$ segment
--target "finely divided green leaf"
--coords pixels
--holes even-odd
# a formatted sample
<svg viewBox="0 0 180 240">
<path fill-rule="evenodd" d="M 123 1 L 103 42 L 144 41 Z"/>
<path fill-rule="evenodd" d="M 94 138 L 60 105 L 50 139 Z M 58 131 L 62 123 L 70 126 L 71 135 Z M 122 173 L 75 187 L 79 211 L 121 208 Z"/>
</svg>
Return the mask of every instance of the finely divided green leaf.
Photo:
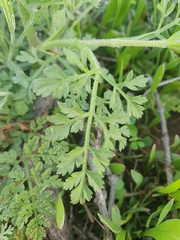
<svg viewBox="0 0 180 240">
<path fill-rule="evenodd" d="M 19 208 L 17 222 L 17 226 L 21 229 L 24 225 L 25 222 L 26 224 L 28 220 L 33 214 L 33 208 L 32 203 L 30 204 L 24 205 L 20 210 Z"/>
<path fill-rule="evenodd" d="M 81 163 L 82 165 L 83 151 L 85 149 L 78 147 L 76 147 L 76 148 L 72 150 L 68 153 L 61 155 L 60 159 L 60 163 L 58 165 L 58 169 L 57 173 L 62 175 L 63 176 L 67 173 L 71 174 L 73 171 L 75 166 L 80 167 Z"/>
<path fill-rule="evenodd" d="M 21 55 L 19 55 L 15 58 L 19 61 L 22 62 L 28 62 L 33 64 L 37 62 L 39 60 L 30 55 L 26 52 L 22 51 L 20 51 Z"/>
<path fill-rule="evenodd" d="M 117 85 L 113 77 L 108 71 L 108 70 L 104 68 L 102 69 L 101 70 L 101 75 L 110 85 L 115 86 Z"/>
<path fill-rule="evenodd" d="M 86 202 L 84 201 L 90 201 L 90 200 L 92 197 L 92 192 L 84 182 L 81 182 L 76 188 L 71 191 L 71 201 L 73 204 L 77 204 L 79 202 L 82 204 Z"/>
<path fill-rule="evenodd" d="M 71 130 L 69 131 L 76 133 L 79 131 L 82 131 L 84 128 L 84 123 L 83 119 L 80 118 L 76 120 L 78 121 L 76 122 L 73 124 L 72 123 Z"/>
<path fill-rule="evenodd" d="M 67 107 L 65 103 L 59 103 L 58 105 L 61 110 L 62 113 L 66 114 L 68 118 L 71 118 L 83 116 L 84 113 L 77 103 L 73 103 L 73 104 L 72 108 Z"/>
<path fill-rule="evenodd" d="M 118 123 L 120 124 L 124 124 L 129 122 L 129 115 L 123 111 L 116 111 L 118 110 L 115 111 L 107 117 L 101 118 L 101 120 L 105 123 L 109 123 L 113 125 L 114 123 L 114 125 Z"/>
<path fill-rule="evenodd" d="M 135 91 L 139 89 L 137 88 L 140 88 L 145 87 L 148 80 L 148 78 L 146 78 L 142 75 L 140 75 L 136 77 L 133 79 L 132 80 L 133 76 L 133 71 L 130 71 L 127 76 L 124 82 L 119 84 L 120 86 L 128 88 L 131 90 Z"/>
<path fill-rule="evenodd" d="M 116 89 L 114 87 L 113 90 L 110 96 L 110 100 L 109 105 L 111 109 L 115 111 L 116 109 L 120 110 L 124 109 L 122 107 L 122 103 L 119 95 Z"/>
<path fill-rule="evenodd" d="M 53 141 L 60 140 L 62 140 L 68 137 L 70 130 L 71 125 L 75 122 L 73 121 L 75 120 L 71 121 L 66 124 L 59 126 L 54 126 L 50 127 L 47 129 L 46 130 L 46 138 Z"/>
<path fill-rule="evenodd" d="M 32 152 L 36 150 L 39 146 L 40 137 L 38 136 L 33 136 L 32 138 L 28 140 L 28 145 L 30 148 Z"/>
<path fill-rule="evenodd" d="M 67 178 L 64 184 L 64 187 L 62 187 L 66 190 L 70 189 L 69 190 L 73 189 L 73 187 L 76 187 L 80 182 L 84 175 L 84 173 L 82 172 L 75 172 L 71 174 L 71 177 Z"/>
<path fill-rule="evenodd" d="M 102 179 L 103 175 L 95 172 L 92 172 L 88 170 L 86 170 L 86 174 L 88 181 L 89 185 L 93 187 L 94 191 L 99 191 L 102 187 L 103 189 L 103 183 L 104 183 Z"/>
<path fill-rule="evenodd" d="M 86 70 L 80 59 L 80 55 L 79 57 L 77 54 L 70 50 L 66 48 L 62 49 L 64 50 L 64 54 L 65 54 L 67 59 L 69 63 L 73 65 L 78 66 L 81 70 L 86 71 Z"/>
<path fill-rule="evenodd" d="M 133 116 L 138 119 L 139 118 L 141 118 L 143 113 L 144 107 L 143 107 L 138 104 L 142 104 L 140 102 L 139 103 L 137 98 L 137 103 L 131 100 L 135 100 L 130 98 L 128 99 L 127 100 L 127 114 L 128 112 L 129 116 Z M 146 100 L 144 97 L 144 102 L 146 102 Z M 143 99 L 142 100 L 143 102 Z"/>
<path fill-rule="evenodd" d="M 41 226 L 38 222 L 38 218 L 35 218 L 31 219 L 27 226 L 26 231 L 26 235 L 33 239 L 40 240 L 42 240 L 44 236 L 45 238 L 46 234 L 46 233 L 43 226 Z"/>
<path fill-rule="evenodd" d="M 12 81 L 13 79 L 14 83 L 17 83 L 21 85 L 26 89 L 28 88 L 30 83 L 32 80 L 31 78 L 26 75 L 23 71 L 19 71 L 17 72 L 15 77 L 12 77 Z"/>
<path fill-rule="evenodd" d="M 9 177 L 15 179 L 15 181 L 22 181 L 24 179 L 25 175 L 24 171 L 19 169 L 17 170 L 11 170 L 9 173 Z"/>
<path fill-rule="evenodd" d="M 37 95 L 42 95 L 42 97 L 46 97 L 50 95 L 61 83 L 60 79 L 50 79 L 44 78 L 40 78 L 35 81 L 34 90 L 35 90 Z"/>
<path fill-rule="evenodd" d="M 16 151 L 12 149 L 8 151 L 3 152 L 5 153 L 0 153 L 0 163 L 6 163 L 4 162 L 8 163 L 12 163 L 10 164 L 14 163 L 14 165 L 17 161 L 17 156 L 18 156 Z"/>
<path fill-rule="evenodd" d="M 85 174 L 82 170 L 81 172 L 75 172 L 67 179 L 66 180 L 63 188 L 66 190 L 70 189 L 69 190 L 73 189 L 71 192 L 71 201 L 74 205 L 75 204 L 79 202 L 82 204 L 86 201 L 90 201 L 90 200 L 92 196 L 92 192 L 88 187 L 85 182 Z M 90 178 L 90 175 L 89 176 Z"/>
<path fill-rule="evenodd" d="M 9 236 L 13 235 L 13 232 L 14 228 L 10 225 L 6 223 L 5 224 L 1 224 L 0 234 L 0 238 L 3 240 L 9 240 L 9 237 L 6 236 Z"/>
<path fill-rule="evenodd" d="M 49 117 L 48 116 L 48 120 L 53 123 L 59 125 L 67 124 L 69 122 L 70 124 L 71 120 L 68 120 L 70 119 L 62 114 L 58 113 L 55 114 L 57 115 L 53 115 Z"/>
<path fill-rule="evenodd" d="M 36 90 L 37 95 L 42 95 L 42 97 L 46 97 L 50 95 L 54 90 L 62 84 L 66 83 L 67 84 L 66 80 L 65 82 L 66 76 L 63 72 L 60 67 L 54 64 L 54 65 L 48 67 L 44 69 L 44 73 L 46 77 L 44 78 L 39 78 L 35 80 L 34 87 L 35 92 Z"/>
<path fill-rule="evenodd" d="M 96 169 L 97 172 L 100 173 L 104 172 L 105 171 L 104 166 L 108 166 L 109 165 L 109 161 L 111 160 L 108 160 L 114 156 L 114 154 L 110 151 L 109 150 L 102 148 L 104 149 L 95 149 L 91 147 L 89 147 L 89 149 L 93 155 L 93 164 Z"/>
<path fill-rule="evenodd" d="M 64 7 L 63 9 L 56 11 L 53 13 L 53 17 L 54 21 L 53 20 L 54 26 L 55 28 L 59 30 L 60 29 L 64 28 L 67 23 L 68 20 L 66 16 L 66 10 Z"/>
<path fill-rule="evenodd" d="M 46 141 L 47 142 L 42 143 L 40 147 L 38 149 L 38 153 L 43 154 L 47 153 L 50 147 L 49 148 L 50 142 Z"/>
</svg>

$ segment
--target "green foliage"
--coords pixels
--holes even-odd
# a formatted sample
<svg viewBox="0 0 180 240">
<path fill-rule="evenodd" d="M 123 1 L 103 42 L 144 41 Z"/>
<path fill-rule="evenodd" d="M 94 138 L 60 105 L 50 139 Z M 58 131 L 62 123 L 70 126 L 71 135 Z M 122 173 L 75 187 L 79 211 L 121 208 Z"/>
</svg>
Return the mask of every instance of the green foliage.
<svg viewBox="0 0 180 240">
<path fill-rule="evenodd" d="M 63 229 L 62 228 L 64 224 L 65 217 L 65 213 L 64 206 L 62 200 L 62 196 L 61 196 L 62 194 L 60 193 L 57 199 L 56 204 L 56 219 L 57 225 L 59 229 Z"/>
<path fill-rule="evenodd" d="M 136 188 L 138 188 L 142 182 L 143 180 L 143 176 L 139 173 L 134 170 L 131 170 L 131 173 L 132 177 L 136 184 Z"/>
<path fill-rule="evenodd" d="M 174 202 L 174 199 L 173 199 L 168 203 L 166 205 L 161 212 L 160 216 L 158 220 L 157 225 L 159 225 L 164 219 L 171 209 Z"/>
<path fill-rule="evenodd" d="M 6 176 L 6 184 L 1 193 L 1 206 L 3 206 L 2 212 L 2 216 L 5 215 L 11 218 L 12 224 L 20 229 L 27 223 L 26 231 L 26 235 L 34 239 L 42 239 L 45 235 L 44 227 L 48 227 L 50 224 L 46 217 L 52 215 L 52 204 L 53 200 L 52 195 L 52 190 L 47 190 L 47 188 L 56 188 L 62 186 L 62 181 L 58 179 L 58 175 L 54 174 L 52 176 L 52 167 L 54 162 L 53 155 L 49 153 L 48 148 L 44 152 L 41 147 L 46 143 L 43 135 L 36 136 L 37 132 L 34 132 L 34 134 L 30 134 L 27 143 L 25 143 L 20 156 L 19 157 L 13 149 L 8 152 L 1 153 L 2 168 L 8 170 L 2 171 L 1 176 Z M 48 156 L 48 166 L 43 170 L 43 159 L 46 164 L 46 156 Z M 19 165 L 24 164 L 24 171 Z M 30 170 L 28 163 L 32 165 Z M 56 153 L 60 150 L 56 148 Z M 26 186 L 28 183 L 28 190 Z M 40 147 L 40 141 L 42 144 Z M 40 125 L 41 121 L 39 121 Z"/>
<path fill-rule="evenodd" d="M 118 224 L 112 220 L 112 221 L 106 218 L 99 214 L 98 215 L 99 217 L 102 223 L 103 223 L 107 226 L 108 226 L 109 229 L 115 233 L 119 233 L 121 230 L 120 226 L 117 226 L 120 224 Z"/>
<path fill-rule="evenodd" d="M 154 93 L 157 88 L 159 84 L 162 80 L 164 74 L 164 70 L 165 68 L 164 64 L 162 65 L 160 65 L 155 74 L 154 77 L 151 87 L 151 93 Z"/>
<path fill-rule="evenodd" d="M 172 111 L 175 112 L 180 112 L 180 107 L 179 92 L 179 88 L 178 91 L 174 91 L 173 94 L 174 95 L 167 93 L 163 94 L 162 97 L 162 101 L 164 105 L 165 110 L 168 112 Z M 171 99 L 171 101 L 167 101 L 170 97 Z"/>
<path fill-rule="evenodd" d="M 168 193 L 172 193 L 178 190 L 180 187 L 179 182 L 180 184 L 180 179 L 176 180 L 176 181 L 161 189 L 158 191 L 161 193 L 167 194 Z"/>
<path fill-rule="evenodd" d="M 150 236 L 158 240 L 161 240 L 165 238 L 167 239 L 170 238 L 173 240 L 175 240 L 179 238 L 179 233 L 180 221 L 178 219 L 174 219 L 172 220 L 168 220 L 162 223 L 156 227 L 152 229 L 148 230 L 143 234 L 146 236 Z M 170 228 L 172 232 L 169 231 Z"/>
<path fill-rule="evenodd" d="M 13 229 L 13 227 L 9 226 L 8 227 L 6 223 L 5 225 L 1 225 L 1 229 L 0 236 L 2 240 L 8 240 L 7 236 L 8 236 L 12 235 Z"/>
<path fill-rule="evenodd" d="M 162 85 L 164 78 L 174 77 L 179 74 L 178 62 L 179 42 L 180 2 L 171 4 L 169 0 L 155 0 L 151 3 L 144 0 L 110 1 L 106 3 L 92 0 L 83 1 L 79 0 L 52 1 L 42 0 L 22 0 L 12 1 L 0 0 L 1 13 L 0 20 L 0 135 L 0 211 L 1 239 L 31 239 L 40 240 L 46 237 L 46 229 L 50 227 L 50 218 L 54 218 L 54 207 L 56 211 L 56 220 L 58 228 L 62 229 L 65 219 L 65 212 L 62 195 L 70 195 L 71 204 L 91 202 L 97 193 L 101 193 L 102 189 L 111 188 L 111 179 L 118 179 L 113 191 L 116 204 L 112 205 L 106 201 L 104 205 L 110 206 L 106 214 L 99 209 L 101 214 L 97 213 L 101 222 L 115 234 L 116 239 L 135 239 L 142 236 L 151 236 L 158 239 L 167 238 L 176 239 L 179 233 L 179 220 L 168 220 L 170 211 L 179 208 L 179 180 L 160 190 L 158 181 L 163 170 L 153 162 L 158 153 L 154 144 L 148 161 L 145 156 L 140 167 L 132 161 L 128 164 L 128 158 L 136 159 L 136 163 L 142 156 L 141 149 L 151 145 L 152 136 L 147 136 L 149 128 L 160 121 L 155 106 L 153 95 L 159 86 L 163 86 L 160 92 L 166 111 L 179 111 L 180 104 L 178 98 L 179 84 L 175 83 Z M 51 103 L 40 108 L 46 116 L 37 118 L 38 99 L 52 98 Z M 163 202 L 158 209 L 150 209 L 151 199 L 156 197 L 155 192 Z M 152 83 L 148 90 L 147 99 L 143 94 L 150 74 Z M 178 203 L 164 201 L 163 194 L 170 194 Z M 179 150 L 180 142 L 177 136 L 171 149 Z M 137 127 L 145 109 L 144 127 Z M 176 159 L 175 165 L 177 179 L 179 175 L 179 160 Z M 157 173 L 155 186 L 151 179 L 153 170 Z M 153 228 L 144 231 L 138 226 L 145 226 Z M 148 110 L 152 111 L 153 119 L 149 120 Z M 175 233 L 171 238 L 166 228 Z M 160 50 L 155 47 L 168 48 L 171 50 Z M 54 193 L 60 191 L 59 195 L 54 198 Z M 127 172 L 129 181 L 125 182 Z M 154 47 L 149 50 L 142 47 Z M 167 100 L 173 94 L 171 101 Z M 111 198 L 111 191 L 107 196 Z M 128 168 L 133 164 L 133 169 Z"/>
</svg>

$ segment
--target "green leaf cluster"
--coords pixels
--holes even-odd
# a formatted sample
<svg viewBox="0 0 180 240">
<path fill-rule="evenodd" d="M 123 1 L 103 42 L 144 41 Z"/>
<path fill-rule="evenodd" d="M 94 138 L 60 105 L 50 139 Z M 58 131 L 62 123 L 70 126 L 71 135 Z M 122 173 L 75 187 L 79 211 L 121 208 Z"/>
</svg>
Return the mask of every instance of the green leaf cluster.
<svg viewBox="0 0 180 240">
<path fill-rule="evenodd" d="M 25 233 L 27 237 L 34 239 L 41 239 L 46 236 L 45 228 L 50 227 L 49 217 L 52 217 L 53 213 L 53 190 L 62 187 L 62 181 L 56 173 L 54 166 L 58 159 L 53 157 L 53 155 L 57 155 L 57 152 L 62 153 L 68 149 L 66 144 L 61 143 L 60 145 L 54 144 L 52 148 L 48 148 L 47 143 L 43 135 L 39 134 L 37 137 L 37 131 L 43 127 L 41 125 L 44 120 L 39 119 L 36 127 L 34 121 L 31 122 L 32 132 L 34 129 L 34 134 L 29 134 L 27 141 L 24 145 L 19 157 L 13 149 L 8 152 L 1 153 L 1 168 L 0 176 L 5 178 L 4 185 L 0 195 L 1 203 L 1 222 L 11 220 L 12 226 L 18 229 L 21 229 L 25 227 Z M 5 232 L 5 227 L 2 232 L 3 236 L 9 235 L 12 230 L 11 226 Z M 25 166 L 22 169 L 21 165 Z"/>
<path fill-rule="evenodd" d="M 152 194 L 156 189 L 156 183 L 152 183 L 152 170 L 157 172 L 156 182 L 160 179 L 162 167 L 157 168 L 158 161 L 154 164 L 154 159 L 157 154 L 155 144 L 151 151 L 149 161 L 144 160 L 139 152 L 146 144 L 147 138 L 140 136 L 134 120 L 143 117 L 144 105 L 147 101 L 142 91 L 146 86 L 148 79 L 142 72 L 153 79 L 149 91 L 147 109 L 152 111 L 156 116 L 149 125 L 149 129 L 157 119 L 157 112 L 153 104 L 153 95 L 159 86 L 163 84 L 163 78 L 173 76 L 179 73 L 178 69 L 179 59 L 175 53 L 179 53 L 179 42 L 180 2 L 172 3 L 168 0 L 154 0 L 150 2 L 143 0 L 110 0 L 105 2 L 92 0 L 67 0 L 61 1 L 37 0 L 20 0 L 14 1 L 0 0 L 1 13 L 0 18 L 0 149 L 0 223 L 1 227 L 0 240 L 16 238 L 41 240 L 46 237 L 46 229 L 50 227 L 50 220 L 56 207 L 56 216 L 57 226 L 62 229 L 65 219 L 65 211 L 62 199 L 63 193 L 70 194 L 71 203 L 75 204 L 90 201 L 99 193 L 106 189 L 111 189 L 114 195 L 107 194 L 110 200 L 117 200 L 117 205 L 108 204 L 108 200 L 104 200 L 104 205 L 112 208 L 98 215 L 102 223 L 116 235 L 116 239 L 133 239 L 145 236 L 151 236 L 158 239 L 167 238 L 176 239 L 179 234 L 179 221 L 173 220 L 164 221 L 172 209 L 179 209 L 179 180 L 158 191 L 163 203 L 157 210 L 152 213 L 146 223 L 148 229 L 151 222 L 152 228 L 144 232 L 138 229 L 140 225 L 144 226 L 152 199 Z M 163 103 L 167 112 L 174 111 L 179 112 L 180 104 L 178 97 L 179 85 L 175 83 L 162 89 L 161 95 Z M 42 105 L 38 108 L 43 111 L 44 103 L 48 98 L 52 98 L 46 112 L 41 112 L 50 116 L 37 118 L 38 104 L 38 99 L 42 99 Z M 175 199 L 166 204 L 161 194 L 168 194 Z M 169 48 L 172 52 L 157 50 L 155 43 L 162 48 Z M 145 122 L 146 126 L 149 121 L 149 114 L 146 109 Z M 111 182 L 114 177 L 118 181 L 112 190 Z M 171 228 L 175 235 L 167 233 L 166 228 Z M 53 196 L 55 192 L 61 191 L 56 200 Z M 138 161 L 144 162 L 139 169 L 135 170 L 139 165 Z M 142 50 L 142 46 L 154 48 Z M 150 174 L 149 178 L 145 178 L 145 174 Z M 109 48 L 100 48 L 105 46 Z"/>
</svg>

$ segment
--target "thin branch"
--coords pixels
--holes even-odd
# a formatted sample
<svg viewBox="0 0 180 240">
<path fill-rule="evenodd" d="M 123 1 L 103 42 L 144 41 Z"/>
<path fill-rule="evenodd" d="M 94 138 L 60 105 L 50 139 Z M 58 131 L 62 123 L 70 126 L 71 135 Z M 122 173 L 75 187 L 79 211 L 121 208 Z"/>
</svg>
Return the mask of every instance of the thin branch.
<svg viewBox="0 0 180 240">
<path fill-rule="evenodd" d="M 107 209 L 106 204 L 107 193 L 105 189 L 101 189 L 101 190 L 95 192 L 95 200 L 94 200 L 97 205 L 99 209 L 100 214 L 107 218 L 109 218 L 110 217 Z M 91 152 L 88 152 L 88 164 L 91 171 L 94 172 L 96 171 L 96 169 L 93 164 L 92 161 L 92 157 L 93 157 Z"/>
<path fill-rule="evenodd" d="M 160 117 L 162 133 L 162 138 L 164 147 L 165 155 L 165 170 L 167 179 L 167 183 L 169 184 L 173 182 L 172 165 L 170 151 L 170 142 L 168 132 L 166 120 L 164 114 L 164 108 L 162 107 L 159 95 L 157 91 L 155 91 L 155 96 L 156 102 L 158 109 L 158 110 Z"/>
<path fill-rule="evenodd" d="M 167 181 L 168 185 L 169 184 L 173 183 L 173 170 L 171 158 L 170 149 L 170 142 L 168 132 L 167 123 L 164 114 L 164 109 L 161 103 L 159 95 L 157 91 L 155 91 L 155 97 L 156 103 L 158 110 L 160 118 L 161 124 L 162 135 L 162 139 L 164 147 L 165 157 L 165 170 Z M 177 218 L 177 211 L 175 210 L 173 211 L 172 212 L 172 218 Z"/>
<path fill-rule="evenodd" d="M 91 231 L 88 235 L 89 238 L 93 240 L 101 240 L 95 236 Z"/>
<path fill-rule="evenodd" d="M 95 197 L 94 201 L 97 205 L 99 209 L 100 214 L 105 217 L 109 219 L 110 217 L 110 215 L 107 208 L 106 203 L 107 193 L 105 187 L 104 189 L 100 189 L 100 190 L 95 192 Z M 88 152 L 88 163 L 89 167 L 92 172 L 95 172 L 96 170 L 95 166 L 93 164 L 92 159 L 93 157 L 91 152 Z M 99 149 L 102 141 L 102 133 L 101 131 L 97 131 L 97 136 L 95 144 L 95 148 L 98 149 Z M 104 229 L 105 237 L 106 240 L 113 240 L 113 236 L 112 232 L 108 229 L 108 227 L 104 225 Z"/>
<path fill-rule="evenodd" d="M 106 206 L 106 201 L 107 193 L 105 189 L 101 189 L 101 190 L 95 192 L 95 196 L 96 196 L 94 200 L 94 201 L 97 205 L 99 209 L 100 214 L 105 217 L 108 218 L 109 218 L 109 214 Z M 105 239 L 108 240 L 113 240 L 113 236 L 112 231 L 111 233 L 107 226 L 104 225 L 104 229 Z M 95 168 L 92 163 L 92 155 L 90 152 L 88 155 L 88 163 L 91 171 L 96 171 Z"/>
<path fill-rule="evenodd" d="M 110 189 L 108 205 L 108 210 L 107 207 L 106 202 L 107 196 L 107 192 L 105 188 L 95 192 L 95 197 L 94 201 L 97 205 L 99 209 L 100 214 L 105 217 L 109 219 L 110 219 L 110 215 L 112 207 L 115 201 L 115 196 L 116 184 L 119 178 L 117 175 L 113 175 L 110 170 L 108 166 L 105 167 L 106 174 L 108 178 L 110 185 Z M 97 133 L 96 140 L 93 144 L 93 146 L 95 149 L 99 149 L 101 145 L 102 141 L 103 135 L 102 131 L 99 129 L 97 129 Z M 91 152 L 88 152 L 88 164 L 90 168 L 91 171 L 95 172 L 96 170 L 95 166 L 93 164 L 92 159 L 93 157 Z M 113 239 L 113 235 L 112 234 L 106 226 L 104 226 L 105 234 L 106 238 L 104 239 L 108 240 L 112 240 Z"/>
<path fill-rule="evenodd" d="M 115 198 L 115 194 L 117 181 L 119 180 L 119 176 L 117 175 L 112 174 L 109 168 L 109 167 L 106 166 L 105 168 L 106 172 L 106 174 L 108 178 L 110 185 L 109 201 L 108 206 L 108 211 L 109 215 L 110 215 L 113 204 L 114 206 Z"/>
<path fill-rule="evenodd" d="M 81 40 L 79 40 L 79 41 L 88 47 L 117 47 L 117 48 L 121 47 L 125 47 L 129 46 L 134 47 L 150 47 L 167 48 L 168 46 L 168 41 L 167 39 L 163 40 L 138 40 L 134 37 L 135 38 L 121 38 L 101 39 Z M 59 39 L 61 40 L 46 41 L 42 43 L 38 46 L 37 47 L 38 50 L 48 50 L 57 47 L 72 47 L 75 41 L 75 39 Z"/>
<path fill-rule="evenodd" d="M 167 80 L 162 81 L 160 84 L 159 83 L 157 87 L 159 87 L 164 86 L 169 84 L 180 80 L 180 76 L 178 76 L 178 77 Z M 144 96 L 148 95 L 148 94 L 150 91 L 150 89 L 149 89 L 143 94 Z M 148 76 L 149 78 L 149 75 Z"/>
<path fill-rule="evenodd" d="M 106 175 L 108 178 L 110 185 L 110 190 L 108 206 L 108 214 L 110 218 L 110 214 L 113 204 L 114 206 L 115 199 L 115 195 L 116 185 L 119 178 L 118 176 L 111 173 L 111 171 L 108 166 L 105 166 Z M 102 131 L 98 130 L 100 131 L 97 131 L 97 135 L 96 144 L 95 143 L 96 147 L 96 148 L 100 148 L 100 147 L 102 140 L 103 135 Z"/>
</svg>

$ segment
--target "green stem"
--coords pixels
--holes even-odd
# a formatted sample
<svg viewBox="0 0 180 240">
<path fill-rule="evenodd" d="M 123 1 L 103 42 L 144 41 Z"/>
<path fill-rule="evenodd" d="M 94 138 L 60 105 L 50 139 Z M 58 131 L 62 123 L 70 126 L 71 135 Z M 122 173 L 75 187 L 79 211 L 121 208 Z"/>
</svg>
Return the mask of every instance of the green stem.
<svg viewBox="0 0 180 240">
<path fill-rule="evenodd" d="M 85 149 L 84 152 L 83 170 L 85 173 L 85 171 L 87 167 L 88 152 L 90 137 L 91 129 L 93 118 L 95 111 L 96 101 L 98 86 L 99 82 L 99 78 L 100 76 L 98 72 L 95 76 L 92 92 L 91 102 L 90 104 L 89 117 L 87 123 L 85 138 L 84 149 Z"/>
<path fill-rule="evenodd" d="M 24 27 L 26 35 L 29 45 L 30 49 L 32 46 L 36 46 L 36 38 L 35 31 L 33 25 L 33 19 L 36 12 L 35 10 L 33 13 L 34 14 L 31 14 L 29 8 L 28 10 L 28 6 L 25 1 L 19 0 L 18 0 L 18 4 L 19 12 L 21 17 L 22 23 Z M 22 38 L 20 38 L 19 43 L 20 44 Z M 32 16 L 32 21 L 28 21 L 31 19 Z"/>
<path fill-rule="evenodd" d="M 33 187 L 31 179 L 30 170 L 29 172 L 28 158 L 24 158 L 24 164 L 26 175 L 27 180 L 28 184 L 29 190 L 32 196 L 31 197 L 33 205 L 34 207 L 35 205 L 35 201 L 36 203 L 33 193 Z M 37 219 L 37 216 L 38 214 L 35 206 L 33 210 L 34 211 L 35 219 Z M 36 229 L 38 229 L 38 224 L 36 220 Z"/>
<path fill-rule="evenodd" d="M 122 154 L 119 156 L 123 159 L 133 159 L 142 158 L 143 156 L 143 154 L 134 155 L 130 156 L 126 156 Z"/>
<path fill-rule="evenodd" d="M 76 25 L 77 24 L 81 21 L 82 18 L 88 16 L 88 12 L 90 12 L 94 6 L 92 5 L 90 5 L 90 6 L 86 8 L 84 12 L 80 14 L 80 15 L 72 25 L 72 30 Z"/>
<path fill-rule="evenodd" d="M 36 38 L 34 29 L 33 24 L 34 23 L 37 11 L 37 9 L 33 10 L 31 14 L 27 20 L 24 24 L 24 30 L 17 41 L 16 46 L 16 48 L 19 48 L 25 36 L 27 37 L 29 44 L 30 48 L 32 46 L 36 46 Z M 23 16 L 24 15 L 20 16 L 23 17 Z"/>
<path fill-rule="evenodd" d="M 56 58 L 56 56 L 51 56 L 53 57 L 49 58 L 45 61 L 44 62 L 40 68 L 36 71 L 32 77 L 32 79 L 36 79 L 38 76 L 47 65 L 51 63 L 51 65 Z"/>
<path fill-rule="evenodd" d="M 178 25 L 180 21 L 180 18 L 179 18 L 175 20 L 166 25 L 156 32 L 160 33 L 159 34 L 167 30 L 172 28 L 174 26 Z"/>
<path fill-rule="evenodd" d="M 154 29 L 156 29 L 157 19 L 157 6 L 156 8 L 157 5 L 156 0 L 153 0 L 153 17 L 154 17 L 153 21 Z"/>
<path fill-rule="evenodd" d="M 162 28 L 162 24 L 163 24 L 165 18 L 164 14 L 163 14 L 158 25 L 157 31 L 158 31 Z"/>
<path fill-rule="evenodd" d="M 29 180 L 30 179 L 31 179 L 30 173 L 29 169 L 28 160 L 27 158 L 24 158 L 24 162 L 23 160 L 25 169 L 27 180 L 28 178 L 28 186 L 31 194 L 32 194 L 33 187 L 32 184 L 31 180 Z"/>
<path fill-rule="evenodd" d="M 168 40 L 146 40 L 128 39 L 112 38 L 114 39 L 101 39 L 85 40 L 81 40 L 80 42 L 89 47 L 117 47 L 117 48 L 121 47 L 125 47 L 129 46 L 134 47 L 152 47 L 167 48 L 168 43 L 167 45 Z M 60 40 L 51 41 L 44 43 L 40 44 L 37 48 L 40 50 L 46 50 L 51 49 L 55 47 L 72 47 L 74 42 L 74 39 L 64 39 Z"/>
</svg>

